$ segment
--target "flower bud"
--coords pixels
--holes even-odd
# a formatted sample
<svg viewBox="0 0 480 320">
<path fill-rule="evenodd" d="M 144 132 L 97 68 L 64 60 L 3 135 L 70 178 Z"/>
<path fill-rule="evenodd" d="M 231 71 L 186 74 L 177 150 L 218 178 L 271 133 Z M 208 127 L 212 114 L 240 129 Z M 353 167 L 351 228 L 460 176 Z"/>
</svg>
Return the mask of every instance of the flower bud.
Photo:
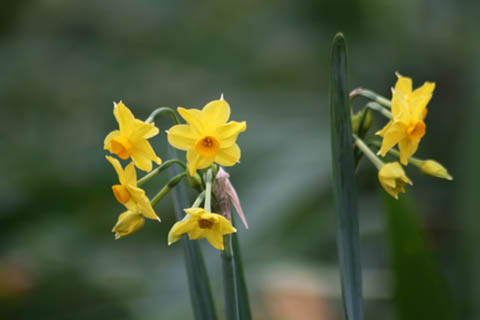
<svg viewBox="0 0 480 320">
<path fill-rule="evenodd" d="M 424 174 L 448 180 L 453 180 L 453 178 L 448 172 L 446 168 L 436 161 L 432 160 L 424 160 L 420 166 L 420 169 Z"/>
</svg>

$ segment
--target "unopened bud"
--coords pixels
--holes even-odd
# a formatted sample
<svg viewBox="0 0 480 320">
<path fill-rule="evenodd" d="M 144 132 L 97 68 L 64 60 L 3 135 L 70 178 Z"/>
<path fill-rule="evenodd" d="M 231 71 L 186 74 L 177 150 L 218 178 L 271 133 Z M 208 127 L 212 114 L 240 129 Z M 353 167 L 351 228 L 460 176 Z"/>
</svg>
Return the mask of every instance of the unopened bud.
<svg viewBox="0 0 480 320">
<path fill-rule="evenodd" d="M 421 163 L 420 168 L 420 169 L 424 174 L 448 180 L 453 180 L 453 178 L 448 172 L 446 168 L 441 165 L 441 164 L 434 160 L 426 160 Z"/>
</svg>

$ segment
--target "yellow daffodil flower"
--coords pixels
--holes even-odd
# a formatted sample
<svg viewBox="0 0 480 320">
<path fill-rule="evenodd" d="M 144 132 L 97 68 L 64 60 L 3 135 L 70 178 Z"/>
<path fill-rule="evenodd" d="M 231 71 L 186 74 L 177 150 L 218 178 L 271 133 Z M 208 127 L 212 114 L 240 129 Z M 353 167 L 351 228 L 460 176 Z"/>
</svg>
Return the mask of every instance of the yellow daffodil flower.
<svg viewBox="0 0 480 320">
<path fill-rule="evenodd" d="M 446 168 L 441 165 L 441 164 L 434 160 L 426 160 L 421 162 L 420 169 L 424 174 L 448 180 L 453 180 L 453 178 L 448 172 Z"/>
<path fill-rule="evenodd" d="M 137 177 L 135 168 L 132 162 L 123 169 L 119 161 L 112 157 L 106 156 L 107 159 L 113 166 L 118 175 L 120 184 L 114 185 L 112 188 L 115 198 L 129 210 L 129 212 L 143 215 L 146 218 L 152 219 L 160 221 L 160 219 L 156 214 L 153 209 L 150 202 L 143 189 L 137 187 Z"/>
<path fill-rule="evenodd" d="M 398 199 L 398 192 L 405 192 L 404 185 L 407 184 L 413 185 L 410 179 L 406 175 L 401 165 L 397 161 L 392 163 L 388 163 L 384 165 L 379 169 L 378 176 L 380 183 L 385 190 L 396 199 Z"/>
<path fill-rule="evenodd" d="M 119 125 L 119 130 L 115 130 L 109 133 L 105 139 L 104 144 L 104 149 L 116 154 L 120 158 L 125 160 L 131 157 L 136 166 L 140 169 L 148 172 L 152 170 L 152 160 L 160 165 L 161 159 L 155 153 L 147 139 L 153 137 L 159 133 L 159 129 L 152 124 L 136 119 L 128 108 L 121 101 L 118 103 L 114 103 L 114 108 L 113 113 Z"/>
<path fill-rule="evenodd" d="M 115 232 L 115 240 L 125 236 L 132 234 L 136 232 L 144 226 L 145 220 L 141 213 L 134 212 L 130 211 L 126 211 L 120 215 L 118 219 L 116 224 L 112 230 L 112 232 Z"/>
<path fill-rule="evenodd" d="M 400 162 L 405 165 L 408 164 L 408 158 L 416 152 L 420 140 L 424 135 L 426 131 L 426 126 L 424 122 L 427 112 L 426 107 L 432 96 L 433 91 L 435 87 L 435 83 L 425 81 L 424 85 L 412 91 L 412 78 L 404 77 L 397 73 L 398 79 L 394 89 L 392 89 L 392 106 L 391 106 L 393 118 L 384 128 L 376 133 L 384 138 L 379 153 L 383 156 L 393 147 L 398 143 L 400 151 Z"/>
<path fill-rule="evenodd" d="M 210 213 L 201 208 L 190 208 L 184 210 L 188 215 L 183 220 L 176 222 L 170 231 L 168 237 L 168 244 L 170 245 L 180 239 L 183 234 L 188 233 L 189 238 L 193 240 L 206 238 L 213 247 L 219 250 L 224 250 L 223 239 L 224 235 L 236 232 L 236 230 L 226 218 L 216 213 Z"/>
<path fill-rule="evenodd" d="M 230 106 L 225 100 L 222 99 L 209 102 L 202 110 L 178 108 L 177 111 L 187 123 L 173 126 L 168 131 L 168 140 L 171 145 L 178 149 L 187 151 L 188 170 L 192 177 L 198 169 L 203 169 L 208 167 L 215 162 L 224 166 L 233 166 L 239 161 L 241 154 L 240 148 L 236 143 L 238 134 L 246 130 L 246 121 L 241 122 L 231 121 L 227 123 L 230 115 Z"/>
</svg>

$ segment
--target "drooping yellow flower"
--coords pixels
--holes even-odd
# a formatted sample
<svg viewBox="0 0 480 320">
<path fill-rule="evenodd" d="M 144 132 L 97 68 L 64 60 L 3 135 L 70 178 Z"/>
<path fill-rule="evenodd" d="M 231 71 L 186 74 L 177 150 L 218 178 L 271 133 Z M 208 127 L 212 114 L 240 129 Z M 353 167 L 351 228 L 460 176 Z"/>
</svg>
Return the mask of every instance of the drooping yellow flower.
<svg viewBox="0 0 480 320">
<path fill-rule="evenodd" d="M 180 239 L 183 234 L 188 233 L 189 238 L 193 240 L 206 238 L 213 247 L 220 250 L 224 250 L 223 239 L 224 235 L 236 232 L 236 230 L 226 218 L 216 213 L 210 213 L 201 208 L 190 208 L 184 210 L 188 215 L 183 220 L 176 222 L 170 231 L 168 237 L 168 244 L 170 245 Z"/>
<path fill-rule="evenodd" d="M 156 214 L 150 202 L 143 189 L 137 187 L 137 177 L 135 168 L 132 162 L 123 169 L 119 161 L 111 156 L 106 156 L 107 159 L 113 166 L 118 175 L 120 184 L 114 185 L 112 188 L 115 198 L 129 210 L 129 212 L 143 215 L 146 218 L 152 219 L 160 221 L 160 219 Z"/>
<path fill-rule="evenodd" d="M 378 177 L 381 184 L 384 189 L 391 195 L 396 199 L 398 199 L 398 192 L 405 192 L 404 185 L 407 184 L 414 185 L 411 181 L 406 175 L 401 165 L 397 161 L 392 163 L 387 163 L 381 167 L 378 173 Z"/>
<path fill-rule="evenodd" d="M 131 157 L 136 166 L 140 169 L 147 172 L 152 170 L 152 160 L 160 165 L 161 159 L 155 153 L 147 139 L 153 137 L 159 133 L 159 129 L 152 124 L 136 119 L 128 108 L 121 101 L 118 103 L 114 103 L 114 108 L 113 113 L 119 125 L 119 130 L 115 130 L 109 133 L 105 139 L 104 144 L 104 149 L 116 154 L 120 158 L 125 160 Z"/>
<path fill-rule="evenodd" d="M 448 180 L 453 180 L 453 178 L 448 172 L 446 168 L 436 161 L 434 160 L 426 160 L 421 162 L 420 168 L 421 170 L 424 174 Z"/>
<path fill-rule="evenodd" d="M 424 135 L 426 131 L 426 126 L 424 122 L 427 112 L 426 107 L 432 96 L 433 91 L 435 87 L 435 83 L 425 81 L 424 85 L 412 91 L 412 78 L 404 77 L 397 73 L 398 79 L 394 89 L 392 89 L 392 111 L 393 119 L 381 130 L 376 133 L 383 137 L 382 145 L 379 152 L 383 157 L 393 147 L 398 143 L 400 154 L 400 162 L 405 165 L 408 164 L 408 158 L 416 152 L 420 140 Z"/>
<path fill-rule="evenodd" d="M 168 140 L 171 145 L 178 149 L 187 151 L 187 157 L 189 173 L 192 177 L 198 169 L 203 169 L 208 167 L 215 162 L 224 166 L 232 166 L 239 161 L 241 154 L 240 148 L 236 143 L 238 134 L 246 130 L 246 121 L 241 122 L 231 121 L 227 123 L 230 115 L 230 106 L 225 100 L 221 99 L 208 103 L 202 110 L 178 108 L 178 112 L 187 123 L 173 126 L 168 131 Z"/>
<path fill-rule="evenodd" d="M 134 212 L 130 211 L 126 211 L 120 215 L 118 219 L 116 224 L 112 230 L 112 232 L 115 232 L 115 240 L 125 236 L 132 234 L 136 232 L 144 226 L 145 220 L 141 213 Z"/>
</svg>

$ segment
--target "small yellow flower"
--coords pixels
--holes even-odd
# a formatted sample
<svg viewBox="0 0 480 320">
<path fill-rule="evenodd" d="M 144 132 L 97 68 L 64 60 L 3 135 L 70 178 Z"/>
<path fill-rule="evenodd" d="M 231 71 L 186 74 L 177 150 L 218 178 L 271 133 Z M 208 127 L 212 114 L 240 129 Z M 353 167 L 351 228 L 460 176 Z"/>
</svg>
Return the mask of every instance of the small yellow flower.
<svg viewBox="0 0 480 320">
<path fill-rule="evenodd" d="M 109 133 L 105 139 L 104 144 L 104 149 L 116 154 L 120 158 L 125 160 L 131 157 L 136 166 L 140 169 L 147 172 L 152 170 L 152 160 L 160 165 L 161 159 L 155 153 L 147 139 L 153 137 L 159 133 L 159 129 L 152 124 L 136 119 L 128 108 L 121 101 L 118 103 L 114 103 L 114 108 L 113 113 L 119 125 L 119 130 L 115 130 Z"/>
<path fill-rule="evenodd" d="M 144 226 L 145 220 L 142 214 L 130 211 L 126 211 L 120 215 L 118 219 L 116 224 L 112 230 L 112 232 L 115 232 L 115 240 L 125 236 L 132 234 L 136 232 Z"/>
<path fill-rule="evenodd" d="M 419 143 L 426 131 L 426 126 L 424 122 L 427 112 L 426 107 L 432 96 L 433 91 L 435 87 L 435 83 L 425 81 L 424 85 L 412 91 L 412 78 L 404 77 L 397 73 L 398 79 L 394 89 L 392 89 L 393 94 L 392 99 L 392 111 L 393 119 L 381 130 L 376 133 L 384 138 L 379 152 L 383 157 L 393 147 L 398 143 L 400 151 L 400 162 L 405 165 L 408 164 L 408 158 L 412 156 L 416 151 Z"/>
<path fill-rule="evenodd" d="M 397 161 L 392 163 L 387 163 L 381 167 L 378 173 L 378 177 L 381 184 L 384 189 L 391 195 L 396 199 L 398 199 L 398 192 L 405 192 L 404 185 L 407 184 L 413 185 L 410 179 L 406 175 L 401 165 Z"/>
<path fill-rule="evenodd" d="M 131 212 L 142 215 L 146 218 L 152 219 L 160 221 L 160 219 L 156 214 L 153 209 L 150 202 L 143 189 L 137 187 L 137 177 L 134 165 L 132 162 L 123 169 L 119 161 L 111 156 L 106 156 L 107 159 L 113 166 L 118 175 L 120 184 L 114 185 L 112 188 L 115 198 Z"/>
<path fill-rule="evenodd" d="M 453 180 L 453 178 L 448 172 L 446 168 L 436 161 L 432 160 L 424 160 L 420 166 L 420 169 L 424 174 L 429 175 L 448 180 Z"/>
<path fill-rule="evenodd" d="M 216 213 L 210 213 L 201 208 L 190 208 L 184 210 L 188 215 L 182 220 L 175 223 L 169 233 L 168 238 L 168 244 L 170 245 L 180 239 L 183 234 L 188 233 L 189 238 L 193 240 L 206 238 L 213 247 L 220 250 L 224 250 L 223 239 L 224 235 L 236 232 L 236 230 L 226 218 Z"/>
<path fill-rule="evenodd" d="M 168 140 L 171 145 L 178 149 L 187 151 L 187 157 L 189 173 L 192 177 L 198 169 L 203 169 L 208 167 L 215 162 L 221 165 L 228 166 L 233 166 L 239 161 L 241 154 L 240 148 L 236 143 L 238 134 L 246 130 L 246 121 L 241 122 L 231 121 L 227 123 L 230 115 L 230 106 L 225 100 L 222 99 L 209 102 L 202 110 L 178 108 L 178 112 L 187 123 L 173 126 L 168 131 Z"/>
</svg>

